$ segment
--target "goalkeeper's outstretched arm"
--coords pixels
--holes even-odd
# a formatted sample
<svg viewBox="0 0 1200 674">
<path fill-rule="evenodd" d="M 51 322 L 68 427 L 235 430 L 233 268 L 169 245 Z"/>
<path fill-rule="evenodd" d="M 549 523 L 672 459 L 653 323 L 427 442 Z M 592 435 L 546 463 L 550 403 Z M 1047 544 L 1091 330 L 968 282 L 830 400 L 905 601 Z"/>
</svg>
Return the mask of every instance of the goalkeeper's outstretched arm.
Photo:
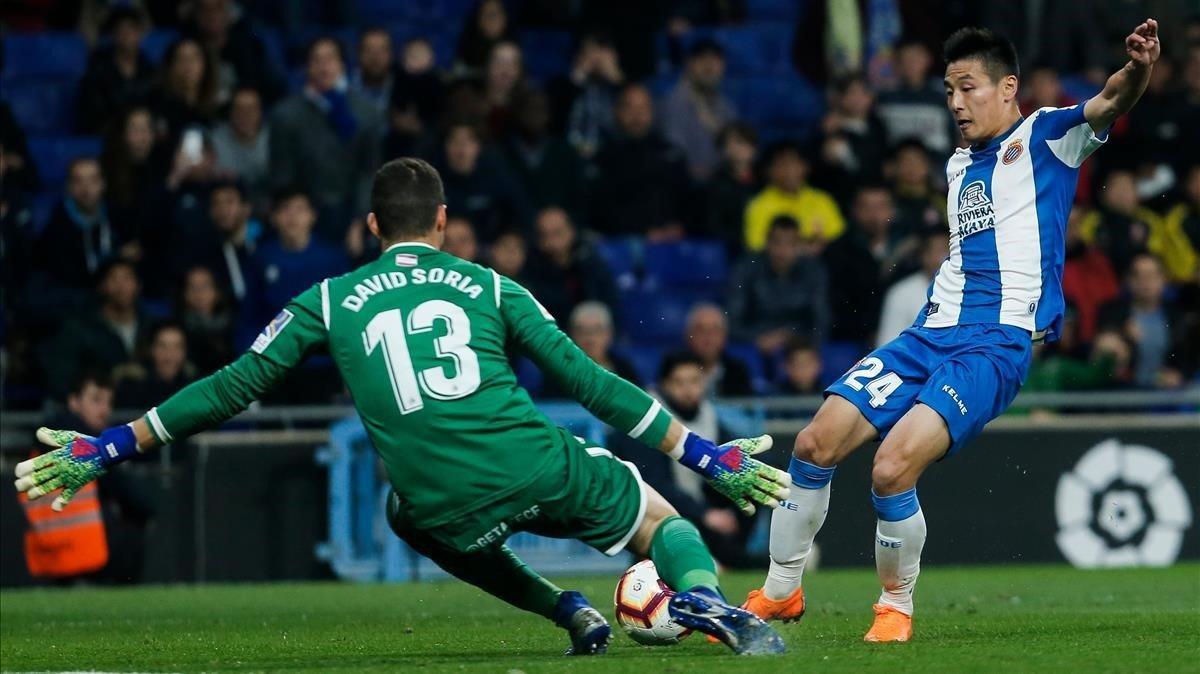
<svg viewBox="0 0 1200 674">
<path fill-rule="evenodd" d="M 745 512 L 754 513 L 754 503 L 775 507 L 787 496 L 791 478 L 786 473 L 750 457 L 771 447 L 771 436 L 736 440 L 721 446 L 690 431 L 642 389 L 598 365 L 559 329 L 553 318 L 527 290 L 509 279 L 496 275 L 498 307 L 511 337 L 545 374 L 602 421 L 651 447 L 656 447 L 684 465 L 705 476 L 713 487 L 731 499 Z"/>
<path fill-rule="evenodd" d="M 322 286 L 318 285 L 294 299 L 264 329 L 248 352 L 215 373 L 189 385 L 135 421 L 107 429 L 94 438 L 69 430 L 38 429 L 38 440 L 55 449 L 16 466 L 16 488 L 32 498 L 38 498 L 59 489 L 63 492 L 54 500 L 53 508 L 61 510 L 79 488 L 102 473 L 110 466 L 170 442 L 216 426 L 238 414 L 271 389 L 310 354 L 327 348 L 327 332 L 322 311 Z"/>
</svg>

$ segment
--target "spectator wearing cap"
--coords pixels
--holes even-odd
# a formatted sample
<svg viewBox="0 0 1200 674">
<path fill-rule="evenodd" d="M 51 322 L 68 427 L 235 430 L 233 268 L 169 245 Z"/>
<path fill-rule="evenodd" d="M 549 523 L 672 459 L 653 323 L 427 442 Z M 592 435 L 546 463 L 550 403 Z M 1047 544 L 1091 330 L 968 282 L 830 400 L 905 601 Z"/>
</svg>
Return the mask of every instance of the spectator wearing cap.
<svg viewBox="0 0 1200 674">
<path fill-rule="evenodd" d="M 537 89 L 527 88 L 514 99 L 511 130 L 501 144 L 501 154 L 510 172 L 519 183 L 535 210 L 558 204 L 577 217 L 581 214 L 583 195 L 583 164 L 575 150 L 562 138 L 552 135 L 549 128 L 550 119 L 549 100 L 545 93 Z"/>
<path fill-rule="evenodd" d="M 111 38 L 111 43 L 96 48 L 90 55 L 86 72 L 80 82 L 75 126 L 82 132 L 99 133 L 123 109 L 146 101 L 154 86 L 154 66 L 140 47 L 146 31 L 145 17 L 134 7 L 117 6 L 110 10 L 103 27 L 103 33 Z"/>
<path fill-rule="evenodd" d="M 721 152 L 715 141 L 722 128 L 736 117 L 735 105 L 719 91 L 725 72 L 725 59 L 723 50 L 713 39 L 701 39 L 690 48 L 682 78 L 660 104 L 661 125 L 665 138 L 682 151 L 693 179 L 703 181 L 709 178 L 721 160 Z"/>
<path fill-rule="evenodd" d="M 349 89 L 341 45 L 332 37 L 322 37 L 312 41 L 307 53 L 307 74 L 303 89 L 281 101 L 273 112 L 270 123 L 269 172 L 272 189 L 298 188 L 309 194 L 321 216 L 322 235 L 330 241 L 342 241 L 349 221 L 368 212 L 371 184 L 379 162 L 381 118 L 374 102 Z"/>
<path fill-rule="evenodd" d="M 682 238 L 686 207 L 688 180 L 683 154 L 654 130 L 655 111 L 650 92 L 641 84 L 631 84 L 624 88 L 618 100 L 615 114 L 617 129 L 615 137 L 601 148 L 594 161 L 595 175 L 591 188 L 592 227 L 605 236 L 642 235 L 654 241 Z"/>
<path fill-rule="evenodd" d="M 947 232 L 940 230 L 928 230 L 922 239 L 920 251 L 921 269 L 897 281 L 888 288 L 884 297 L 882 311 L 878 324 L 878 330 L 875 340 L 875 345 L 880 346 L 896 337 L 904 330 L 912 325 L 928 300 L 929 287 L 935 275 L 949 254 Z"/>
<path fill-rule="evenodd" d="M 745 258 L 736 266 L 730 280 L 727 305 L 733 337 L 740 341 L 754 343 L 764 356 L 775 356 L 791 336 L 798 336 L 818 342 L 827 337 L 830 318 L 827 275 L 822 261 L 802 238 L 798 223 L 788 215 L 779 215 L 769 226 L 766 244 L 763 253 Z"/>
<path fill-rule="evenodd" d="M 948 155 L 958 144 L 959 134 L 947 107 L 942 91 L 930 76 L 933 57 L 928 47 L 917 39 L 906 39 L 897 45 L 895 64 L 898 80 L 896 88 L 880 93 L 877 109 L 887 131 L 889 144 L 894 144 L 906 138 L 921 137 L 930 151 L 940 156 Z"/>
<path fill-rule="evenodd" d="M 506 169 L 502 160 L 493 152 L 485 149 L 477 129 L 469 124 L 454 124 L 447 130 L 443 145 L 442 157 L 438 165 L 444 185 L 448 215 L 463 217 L 472 223 L 480 240 L 489 244 L 502 230 L 512 227 L 527 227 L 533 217 L 528 197 Z"/>
<path fill-rule="evenodd" d="M 266 207 L 268 199 L 270 148 L 270 131 L 264 124 L 263 102 L 260 93 L 251 87 L 239 87 L 232 95 L 226 119 L 219 124 L 210 135 L 217 168 L 231 173 L 244 185 L 250 202 L 260 209 Z"/>
<path fill-rule="evenodd" d="M 743 219 L 747 205 L 759 188 L 756 173 L 754 169 L 758 151 L 758 137 L 756 131 L 748 124 L 733 122 L 725 127 L 718 135 L 717 143 L 721 151 L 722 160 L 715 173 L 704 188 L 706 205 L 703 213 L 704 227 L 698 233 L 704 236 L 721 240 L 730 256 L 737 257 L 744 249 Z"/>
<path fill-rule="evenodd" d="M 351 89 L 364 97 L 374 101 L 381 116 L 386 114 L 390 103 L 395 82 L 395 68 L 393 62 L 393 48 L 390 34 L 383 28 L 373 27 L 366 29 L 360 34 L 357 47 L 358 67 L 351 81 Z"/>
<path fill-rule="evenodd" d="M 800 227 L 799 235 L 806 240 L 830 241 L 840 236 L 845 229 L 845 222 L 839 208 L 829 193 L 808 184 L 809 162 L 797 145 L 785 142 L 772 147 L 766 159 L 767 186 L 748 203 L 745 214 L 744 236 L 747 250 L 754 252 L 763 251 L 770 227 L 779 215 L 787 215 Z"/>
<path fill-rule="evenodd" d="M 271 64 L 264 43 L 255 33 L 248 21 L 242 17 L 243 11 L 233 0 L 196 0 L 191 7 L 191 14 L 184 27 L 185 31 L 199 40 L 210 55 L 216 71 L 216 100 L 222 104 L 229 101 L 238 87 L 251 87 L 258 91 L 266 103 L 273 103 L 283 95 L 285 89 L 283 79 Z"/>
<path fill-rule="evenodd" d="M 535 222 L 537 250 L 540 254 L 533 259 L 527 269 L 527 280 L 532 293 L 561 324 L 571 315 L 576 306 L 585 301 L 599 301 L 611 310 L 617 305 L 617 287 L 608 266 L 594 250 L 588 241 L 581 237 L 566 211 L 558 207 L 548 207 L 539 213 Z"/>
<path fill-rule="evenodd" d="M 568 76 L 550 81 L 548 89 L 552 102 L 553 132 L 563 135 L 582 157 L 591 159 L 615 130 L 614 106 L 625 80 L 617 52 L 610 37 L 602 33 L 592 32 L 584 35 L 580 40 Z"/>
</svg>

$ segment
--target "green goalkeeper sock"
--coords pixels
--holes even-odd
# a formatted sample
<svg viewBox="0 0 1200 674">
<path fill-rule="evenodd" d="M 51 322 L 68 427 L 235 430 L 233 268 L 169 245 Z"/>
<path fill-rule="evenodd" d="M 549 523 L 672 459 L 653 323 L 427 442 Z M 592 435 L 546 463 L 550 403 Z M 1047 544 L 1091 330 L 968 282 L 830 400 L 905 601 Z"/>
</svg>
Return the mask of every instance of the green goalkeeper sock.
<svg viewBox="0 0 1200 674">
<path fill-rule="evenodd" d="M 433 559 L 448 572 L 461 579 L 518 608 L 552 619 L 562 590 L 531 569 L 505 545 L 474 553 L 457 555 L 439 555 Z"/>
<path fill-rule="evenodd" d="M 697 587 L 704 587 L 721 595 L 714 561 L 699 532 L 693 524 L 679 516 L 672 516 L 663 521 L 652 538 L 649 554 L 655 565 L 661 578 L 675 591 L 685 591 Z"/>
</svg>

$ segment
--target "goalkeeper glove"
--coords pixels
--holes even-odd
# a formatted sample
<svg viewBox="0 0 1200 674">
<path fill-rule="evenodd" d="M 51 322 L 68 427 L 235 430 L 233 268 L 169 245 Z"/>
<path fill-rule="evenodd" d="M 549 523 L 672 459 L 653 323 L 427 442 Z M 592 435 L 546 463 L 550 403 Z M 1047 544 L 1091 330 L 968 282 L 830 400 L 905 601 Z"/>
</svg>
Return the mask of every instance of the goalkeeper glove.
<svg viewBox="0 0 1200 674">
<path fill-rule="evenodd" d="M 110 466 L 136 455 L 138 451 L 134 433 L 129 424 L 108 428 L 97 437 L 88 436 L 72 431 L 62 431 L 39 428 L 36 435 L 38 440 L 54 450 L 17 464 L 15 471 L 17 491 L 26 493 L 30 499 L 36 499 L 58 489 L 63 490 L 52 503 L 53 510 L 61 511 L 80 488 L 101 475 Z"/>
<path fill-rule="evenodd" d="M 770 466 L 751 456 L 771 449 L 773 439 L 768 435 L 751 438 L 736 439 L 720 446 L 690 431 L 686 431 L 686 436 L 681 444 L 672 455 L 682 464 L 701 474 L 715 490 L 731 500 L 743 512 L 749 515 L 755 513 L 755 503 L 772 508 L 779 507 L 780 501 L 789 497 L 791 480 L 788 473 Z"/>
</svg>

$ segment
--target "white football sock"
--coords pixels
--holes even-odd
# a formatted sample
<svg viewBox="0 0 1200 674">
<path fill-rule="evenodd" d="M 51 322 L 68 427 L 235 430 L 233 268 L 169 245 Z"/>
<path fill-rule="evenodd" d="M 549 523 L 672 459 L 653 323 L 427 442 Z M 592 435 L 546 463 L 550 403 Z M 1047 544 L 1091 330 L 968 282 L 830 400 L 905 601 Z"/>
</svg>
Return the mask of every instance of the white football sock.
<svg viewBox="0 0 1200 674">
<path fill-rule="evenodd" d="M 897 521 L 877 520 L 875 555 L 877 570 L 883 589 L 879 599 L 880 604 L 892 607 L 910 616 L 913 614 L 913 592 L 920 570 L 920 558 L 927 532 L 923 512 L 918 508 L 916 512 L 907 518 Z"/>
<path fill-rule="evenodd" d="M 785 599 L 801 586 L 802 576 L 817 533 L 825 521 L 830 499 L 830 484 L 828 483 L 817 489 L 809 489 L 793 484 L 789 499 L 772 513 L 769 548 L 771 560 L 763 591 L 768 598 L 775 600 Z"/>
</svg>

